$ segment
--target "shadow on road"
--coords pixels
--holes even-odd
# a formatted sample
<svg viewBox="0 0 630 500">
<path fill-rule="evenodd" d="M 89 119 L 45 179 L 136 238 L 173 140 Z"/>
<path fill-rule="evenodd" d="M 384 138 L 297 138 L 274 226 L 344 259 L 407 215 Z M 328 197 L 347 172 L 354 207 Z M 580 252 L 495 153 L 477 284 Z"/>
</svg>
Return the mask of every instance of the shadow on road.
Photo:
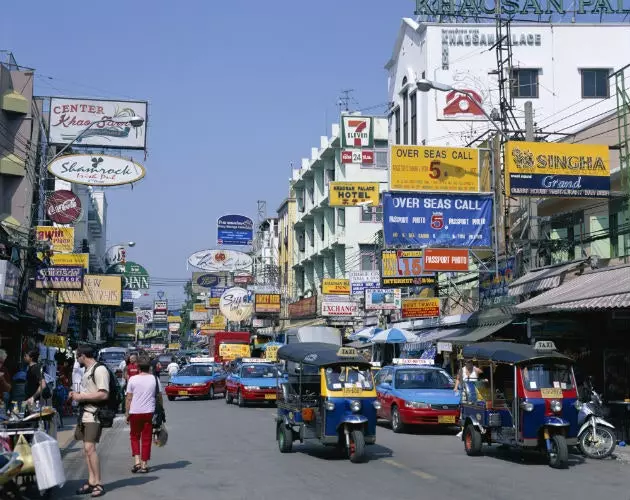
<svg viewBox="0 0 630 500">
<path fill-rule="evenodd" d="M 315 458 L 336 461 L 347 461 L 348 459 L 345 449 L 342 450 L 335 447 L 325 446 L 314 443 L 307 444 L 301 444 L 294 447 L 295 452 L 307 455 Z M 367 457 L 369 461 L 392 457 L 393 453 L 390 448 L 376 444 L 376 445 L 367 446 Z"/>
<path fill-rule="evenodd" d="M 104 487 L 107 494 L 114 490 L 128 486 L 140 486 L 154 481 L 158 479 L 158 477 L 150 476 L 146 476 L 142 477 L 132 477 L 104 483 Z M 55 491 L 54 494 L 57 498 L 90 498 L 90 495 L 76 495 L 76 491 L 87 481 L 84 480 L 69 480 L 60 491 Z"/>
<path fill-rule="evenodd" d="M 192 464 L 192 462 L 185 460 L 181 460 L 179 461 L 170 463 L 154 465 L 155 466 L 150 466 L 150 472 L 153 472 L 161 470 L 169 470 L 182 469 Z"/>
<path fill-rule="evenodd" d="M 482 456 L 490 457 L 507 462 L 524 465 L 535 466 L 549 466 L 549 461 L 547 457 L 544 453 L 528 450 L 518 449 L 505 446 L 492 446 L 483 448 Z M 575 466 L 585 464 L 585 458 L 578 455 L 569 454 L 569 458 L 568 467 L 570 468 Z"/>
<path fill-rule="evenodd" d="M 402 434 L 417 435 L 440 435 L 455 436 L 461 429 L 455 426 L 429 425 L 407 425 Z M 384 420 L 379 420 L 377 424 L 379 427 L 386 428 L 391 430 L 391 424 Z"/>
</svg>

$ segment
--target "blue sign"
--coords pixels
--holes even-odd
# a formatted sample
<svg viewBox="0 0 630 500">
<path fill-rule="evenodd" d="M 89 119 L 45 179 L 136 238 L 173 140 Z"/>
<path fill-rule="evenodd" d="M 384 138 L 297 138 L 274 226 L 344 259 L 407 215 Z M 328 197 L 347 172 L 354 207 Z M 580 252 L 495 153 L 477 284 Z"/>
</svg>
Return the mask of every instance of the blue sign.
<svg viewBox="0 0 630 500">
<path fill-rule="evenodd" d="M 202 274 L 196 277 L 196 284 L 203 288 L 211 288 L 219 284 L 220 278 L 218 275 L 208 274 Z"/>
<path fill-rule="evenodd" d="M 214 287 L 210 289 L 210 297 L 213 298 L 220 298 L 227 289 L 227 287 Z"/>
<path fill-rule="evenodd" d="M 383 193 L 384 235 L 386 245 L 400 245 L 440 247 L 492 247 L 492 195 L 453 195 L 418 193 Z"/>
<path fill-rule="evenodd" d="M 252 245 L 253 239 L 253 222 L 250 218 L 240 215 L 226 215 L 219 218 L 217 222 L 218 232 L 217 241 L 219 245 L 234 245 L 243 246 Z"/>
</svg>

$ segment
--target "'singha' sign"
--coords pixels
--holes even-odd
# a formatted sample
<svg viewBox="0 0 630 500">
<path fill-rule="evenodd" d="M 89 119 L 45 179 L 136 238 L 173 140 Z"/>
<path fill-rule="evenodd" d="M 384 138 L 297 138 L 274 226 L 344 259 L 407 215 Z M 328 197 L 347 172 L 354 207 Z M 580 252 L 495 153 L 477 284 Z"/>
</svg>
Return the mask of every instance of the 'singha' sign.
<svg viewBox="0 0 630 500">
<path fill-rule="evenodd" d="M 485 0 L 481 1 L 463 0 L 416 0 L 416 7 L 415 14 L 422 16 L 445 16 L 460 17 L 493 16 L 497 14 L 506 15 L 551 15 L 556 14 L 563 15 L 567 13 L 570 8 L 573 13 L 573 3 L 566 0 Z M 624 0 L 577 0 L 575 13 L 583 15 L 594 14 L 610 15 L 615 14 L 630 14 L 630 4 L 624 5 Z"/>
</svg>

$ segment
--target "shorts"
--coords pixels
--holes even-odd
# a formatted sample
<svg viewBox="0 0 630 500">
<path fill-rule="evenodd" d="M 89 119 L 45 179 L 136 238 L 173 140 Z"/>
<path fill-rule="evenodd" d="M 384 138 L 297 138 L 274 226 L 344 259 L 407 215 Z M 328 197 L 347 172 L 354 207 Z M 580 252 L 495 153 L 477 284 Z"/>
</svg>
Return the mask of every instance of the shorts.
<svg viewBox="0 0 630 500">
<path fill-rule="evenodd" d="M 74 439 L 78 441 L 82 441 L 90 443 L 99 443 L 101 438 L 102 430 L 101 424 L 96 422 L 89 422 L 85 423 L 78 423 L 75 429 Z"/>
</svg>

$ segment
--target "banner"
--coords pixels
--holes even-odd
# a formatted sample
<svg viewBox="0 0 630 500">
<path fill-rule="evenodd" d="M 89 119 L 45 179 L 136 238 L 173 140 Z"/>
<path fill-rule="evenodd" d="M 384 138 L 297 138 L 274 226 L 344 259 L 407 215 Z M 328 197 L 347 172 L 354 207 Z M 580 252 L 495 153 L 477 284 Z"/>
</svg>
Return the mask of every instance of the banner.
<svg viewBox="0 0 630 500">
<path fill-rule="evenodd" d="M 379 205 L 379 182 L 329 182 L 329 206 L 351 206 L 363 204 L 375 207 Z"/>
<path fill-rule="evenodd" d="M 113 306 L 120 306 L 122 299 L 122 282 L 120 276 L 97 275 L 84 275 L 84 285 L 82 291 L 59 291 L 58 301 L 61 303 Z"/>
<path fill-rule="evenodd" d="M 263 294 L 255 293 L 255 313 L 280 313 L 281 307 L 281 294 Z"/>
<path fill-rule="evenodd" d="M 74 249 L 74 228 L 72 227 L 36 226 L 36 240 L 39 242 L 45 242 L 47 241 L 51 243 L 53 252 L 72 253 Z"/>
<path fill-rule="evenodd" d="M 390 191 L 408 191 L 459 193 L 476 193 L 480 191 L 479 182 L 479 150 L 471 148 L 460 148 L 429 146 L 402 146 L 392 145 L 391 150 Z"/>
<path fill-rule="evenodd" d="M 36 288 L 58 290 L 81 290 L 83 287 L 83 280 L 84 268 L 80 266 L 56 266 L 52 267 L 37 268 L 35 282 Z"/>
<path fill-rule="evenodd" d="M 253 220 L 247 217 L 240 215 L 225 215 L 217 219 L 217 244 L 222 245 L 247 246 L 252 245 L 253 239 Z"/>
<path fill-rule="evenodd" d="M 396 310 L 401 308 L 401 289 L 371 289 L 365 291 L 365 310 Z"/>
<path fill-rule="evenodd" d="M 434 274 L 424 272 L 423 267 L 423 250 L 419 249 L 413 250 L 404 250 L 384 249 L 381 254 L 382 266 L 381 280 L 383 287 L 387 288 L 407 286 L 424 286 L 436 284 L 436 278 Z"/>
<path fill-rule="evenodd" d="M 321 285 L 322 287 L 322 293 L 325 295 L 350 295 L 350 279 L 344 279 L 324 278 Z"/>
<path fill-rule="evenodd" d="M 604 145 L 508 141 L 505 147 L 506 191 L 510 196 L 524 196 L 545 197 L 549 196 L 568 197 L 608 197 L 610 193 L 610 172 L 609 147 Z"/>
<path fill-rule="evenodd" d="M 440 298 L 407 298 L 402 301 L 402 318 L 425 318 L 440 317 Z"/>
<path fill-rule="evenodd" d="M 469 249 L 463 249 L 429 248 L 424 249 L 424 262 L 423 267 L 424 271 L 435 272 L 467 272 L 469 269 Z"/>
<path fill-rule="evenodd" d="M 384 236 L 386 245 L 461 247 L 492 247 L 492 195 L 434 195 L 415 193 L 383 193 L 384 215 Z"/>
<path fill-rule="evenodd" d="M 353 271 L 349 272 L 350 285 L 351 289 L 351 295 L 358 295 L 363 296 L 366 289 L 380 288 L 380 272 L 376 270 L 377 271 Z"/>
</svg>

